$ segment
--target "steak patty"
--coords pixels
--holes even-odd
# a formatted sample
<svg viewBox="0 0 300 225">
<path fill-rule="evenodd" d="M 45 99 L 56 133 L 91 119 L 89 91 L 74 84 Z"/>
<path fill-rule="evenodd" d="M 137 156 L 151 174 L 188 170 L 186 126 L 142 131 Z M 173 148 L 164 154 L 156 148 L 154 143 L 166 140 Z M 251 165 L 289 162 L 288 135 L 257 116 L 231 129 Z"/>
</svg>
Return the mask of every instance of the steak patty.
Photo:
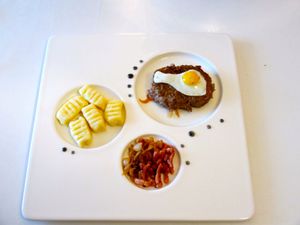
<svg viewBox="0 0 300 225">
<path fill-rule="evenodd" d="M 188 96 L 178 91 L 169 84 L 152 82 L 151 88 L 149 89 L 147 94 L 147 98 L 151 99 L 162 106 L 169 109 L 171 111 L 181 109 L 189 111 L 192 111 L 192 107 L 200 108 L 204 105 L 209 102 L 209 100 L 213 97 L 213 93 L 215 89 L 214 85 L 209 75 L 201 69 L 201 66 L 183 65 L 179 66 L 171 65 L 156 70 L 164 73 L 175 74 L 179 74 L 192 69 L 199 71 L 206 81 L 206 94 L 201 96 Z"/>
</svg>

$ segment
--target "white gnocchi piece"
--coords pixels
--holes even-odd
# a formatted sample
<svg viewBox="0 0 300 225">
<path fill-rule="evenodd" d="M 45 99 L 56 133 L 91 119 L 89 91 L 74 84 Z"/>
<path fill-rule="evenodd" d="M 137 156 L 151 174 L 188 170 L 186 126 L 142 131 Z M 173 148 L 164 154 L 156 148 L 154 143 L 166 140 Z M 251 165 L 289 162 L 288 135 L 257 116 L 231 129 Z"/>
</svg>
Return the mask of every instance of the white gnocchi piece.
<svg viewBox="0 0 300 225">
<path fill-rule="evenodd" d="M 105 119 L 110 126 L 121 126 L 124 124 L 125 120 L 125 110 L 123 102 L 119 100 L 110 100 L 107 105 L 104 113 L 105 115 Z"/>
<path fill-rule="evenodd" d="M 90 104 L 86 106 L 81 110 L 91 129 L 95 132 L 103 131 L 106 130 L 106 124 L 104 118 L 103 112 L 99 109 L 93 104 Z"/>
<path fill-rule="evenodd" d="M 84 106 L 88 105 L 88 102 L 81 96 L 74 96 L 61 106 L 59 110 L 57 111 L 56 116 L 56 117 L 62 125 L 68 125 L 69 122 L 78 115 L 81 110 Z"/>
<path fill-rule="evenodd" d="M 87 145 L 91 142 L 92 138 L 92 135 L 88 125 L 85 119 L 81 116 L 79 116 L 78 119 L 71 121 L 69 124 L 70 131 L 71 135 L 79 147 L 83 147 Z"/>
<path fill-rule="evenodd" d="M 84 85 L 79 91 L 80 95 L 84 97 L 87 101 L 95 105 L 99 108 L 103 110 L 105 110 L 106 105 L 107 103 L 107 99 L 98 92 L 97 89 L 89 85 Z"/>
</svg>

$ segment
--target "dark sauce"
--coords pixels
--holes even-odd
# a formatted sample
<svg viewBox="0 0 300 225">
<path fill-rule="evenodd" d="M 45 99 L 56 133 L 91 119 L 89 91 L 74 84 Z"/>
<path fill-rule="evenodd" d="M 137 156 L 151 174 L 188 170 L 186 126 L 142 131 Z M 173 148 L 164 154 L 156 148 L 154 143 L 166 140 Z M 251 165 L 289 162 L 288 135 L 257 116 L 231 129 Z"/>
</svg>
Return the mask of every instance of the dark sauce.
<svg viewBox="0 0 300 225">
<path fill-rule="evenodd" d="M 195 136 L 195 132 L 193 131 L 189 131 L 189 135 L 190 137 L 194 137 Z"/>
</svg>

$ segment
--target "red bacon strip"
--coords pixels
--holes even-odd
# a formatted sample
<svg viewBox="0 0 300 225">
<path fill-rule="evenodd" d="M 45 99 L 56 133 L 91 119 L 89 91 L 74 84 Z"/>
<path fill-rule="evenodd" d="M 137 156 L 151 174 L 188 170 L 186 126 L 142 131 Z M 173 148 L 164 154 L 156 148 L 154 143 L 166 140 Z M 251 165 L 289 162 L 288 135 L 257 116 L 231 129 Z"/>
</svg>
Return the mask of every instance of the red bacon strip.
<svg viewBox="0 0 300 225">
<path fill-rule="evenodd" d="M 169 183 L 169 175 L 174 173 L 174 168 L 173 161 L 176 151 L 174 147 L 160 140 L 156 140 L 152 137 L 143 137 L 135 140 L 129 147 L 128 151 L 127 164 L 123 166 L 124 174 L 134 183 L 138 186 L 143 187 L 149 187 L 160 188 L 164 185 Z"/>
</svg>

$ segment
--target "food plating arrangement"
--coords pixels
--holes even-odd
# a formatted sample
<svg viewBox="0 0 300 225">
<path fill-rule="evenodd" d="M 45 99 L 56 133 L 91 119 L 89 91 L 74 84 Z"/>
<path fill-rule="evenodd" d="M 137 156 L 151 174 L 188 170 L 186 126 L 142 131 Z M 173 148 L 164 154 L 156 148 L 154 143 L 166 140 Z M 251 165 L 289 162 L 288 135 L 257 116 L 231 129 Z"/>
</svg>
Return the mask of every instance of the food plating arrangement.
<svg viewBox="0 0 300 225">
<path fill-rule="evenodd" d="M 185 110 L 192 114 L 192 107 L 199 108 L 208 103 L 211 98 L 213 98 L 214 86 L 210 77 L 199 65 L 175 65 L 173 64 L 153 71 L 152 78 L 152 83 L 146 94 L 147 98 L 144 100 L 138 99 L 141 103 L 145 104 L 153 101 L 169 111 L 168 116 L 172 117 L 174 111 L 179 120 L 180 115 L 179 110 Z M 86 84 L 78 90 L 79 95 L 76 95 L 67 100 L 59 109 L 56 114 L 56 118 L 62 126 L 69 126 L 69 131 L 75 143 L 82 148 L 87 147 L 92 141 L 92 133 L 105 132 L 107 123 L 110 126 L 123 126 L 126 114 L 123 101 L 117 100 L 109 100 L 104 96 L 92 85 Z M 161 188 L 170 182 L 169 175 L 173 175 L 175 172 L 173 161 L 175 154 L 179 154 L 175 147 L 153 136 L 147 137 L 139 137 L 127 146 L 126 155 L 122 158 L 123 170 L 123 174 L 133 183 L 137 186 L 143 188 Z M 190 131 L 190 137 L 195 132 Z M 133 78 L 133 75 L 128 78 Z"/>
<path fill-rule="evenodd" d="M 203 35 L 191 36 L 178 34 L 174 36 L 105 35 L 81 37 L 55 37 L 50 39 L 47 47 L 33 129 L 23 198 L 22 211 L 25 218 L 47 220 L 177 220 L 239 220 L 251 216 L 253 210 L 252 193 L 249 173 L 238 82 L 232 46 L 229 38 L 221 35 Z"/>
</svg>

